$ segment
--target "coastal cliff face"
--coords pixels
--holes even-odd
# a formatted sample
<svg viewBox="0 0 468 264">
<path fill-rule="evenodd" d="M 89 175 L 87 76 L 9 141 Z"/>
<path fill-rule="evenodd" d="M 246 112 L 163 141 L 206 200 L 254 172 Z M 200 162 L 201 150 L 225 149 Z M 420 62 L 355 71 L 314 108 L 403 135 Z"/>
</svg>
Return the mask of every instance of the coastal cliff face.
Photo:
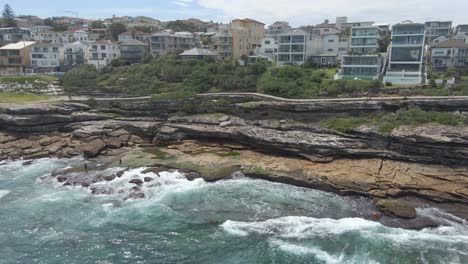
<svg viewBox="0 0 468 264">
<path fill-rule="evenodd" d="M 132 100 L 99 102 L 95 110 L 84 104 L 73 103 L 9 106 L 0 106 L 0 160 L 11 158 L 33 158 L 49 156 L 69 157 L 83 154 L 88 157 L 94 157 L 119 148 L 128 148 L 138 145 L 145 147 L 158 146 L 161 151 L 172 152 L 173 156 L 183 155 L 195 158 L 189 162 L 197 168 L 214 164 L 201 158 L 199 150 L 207 146 L 220 146 L 239 155 L 239 162 L 228 162 L 229 172 L 236 169 L 250 176 L 348 194 L 365 195 L 378 198 L 399 197 L 419 197 L 436 202 L 468 204 L 468 127 L 433 126 L 401 127 L 388 134 L 384 134 L 369 126 L 361 126 L 345 134 L 327 129 L 320 125 L 320 121 L 328 117 L 368 116 L 378 113 L 395 113 L 403 109 L 418 108 L 425 110 L 451 112 L 463 115 L 468 111 L 468 102 L 456 99 L 444 101 L 430 100 L 378 101 L 367 100 L 347 102 L 327 101 L 313 102 L 291 102 L 263 101 L 259 98 L 238 96 L 205 96 L 186 101 L 169 101 L 153 102 Z M 210 180 L 230 177 L 231 173 L 218 173 L 217 177 L 200 172 L 201 177 Z M 185 162 L 174 162 L 175 167 L 184 167 Z"/>
</svg>

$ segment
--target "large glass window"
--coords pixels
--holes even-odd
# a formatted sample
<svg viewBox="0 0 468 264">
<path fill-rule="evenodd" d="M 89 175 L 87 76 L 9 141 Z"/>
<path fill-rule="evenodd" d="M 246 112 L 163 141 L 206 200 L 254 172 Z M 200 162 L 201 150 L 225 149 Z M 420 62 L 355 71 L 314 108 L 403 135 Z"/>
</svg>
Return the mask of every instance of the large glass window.
<svg viewBox="0 0 468 264">
<path fill-rule="evenodd" d="M 294 52 L 304 52 L 304 45 L 291 45 L 291 51 Z"/>
<path fill-rule="evenodd" d="M 392 39 L 392 44 L 397 45 L 412 45 L 423 44 L 423 36 L 394 36 Z"/>
<path fill-rule="evenodd" d="M 278 42 L 283 43 L 290 43 L 291 41 L 291 36 L 280 36 L 280 41 Z"/>
<path fill-rule="evenodd" d="M 364 46 L 377 45 L 377 39 L 375 38 L 354 38 L 353 37 L 351 46 Z"/>
<path fill-rule="evenodd" d="M 278 60 L 281 61 L 290 61 L 290 55 L 285 54 L 281 54 L 278 56 Z"/>
<path fill-rule="evenodd" d="M 417 62 L 421 61 L 422 55 L 422 48 L 418 47 L 401 47 L 395 48 L 396 47 L 392 48 L 391 61 L 404 62 Z"/>
<path fill-rule="evenodd" d="M 304 60 L 304 56 L 301 54 L 296 54 L 292 55 L 292 61 L 299 62 L 305 61 Z"/>
<path fill-rule="evenodd" d="M 290 52 L 290 50 L 291 46 L 289 45 L 280 45 L 279 48 L 279 52 Z"/>
<path fill-rule="evenodd" d="M 399 26 L 395 26 L 393 29 L 393 34 L 403 34 L 401 35 L 410 34 L 424 34 L 425 30 L 425 27 L 422 25 L 401 25 Z"/>
<path fill-rule="evenodd" d="M 292 36 L 292 43 L 304 43 L 305 41 L 305 36 L 301 35 L 302 36 Z"/>
<path fill-rule="evenodd" d="M 378 29 L 374 28 L 366 28 L 362 29 L 353 29 L 352 32 L 352 36 L 374 36 L 378 35 Z"/>
<path fill-rule="evenodd" d="M 420 65 L 418 64 L 391 64 L 390 69 L 392 71 L 398 71 L 415 72 L 419 72 L 420 70 Z"/>
<path fill-rule="evenodd" d="M 354 57 L 344 57 L 343 60 L 343 65 L 377 65 L 378 63 L 378 57 L 356 57 L 352 56 Z"/>
</svg>

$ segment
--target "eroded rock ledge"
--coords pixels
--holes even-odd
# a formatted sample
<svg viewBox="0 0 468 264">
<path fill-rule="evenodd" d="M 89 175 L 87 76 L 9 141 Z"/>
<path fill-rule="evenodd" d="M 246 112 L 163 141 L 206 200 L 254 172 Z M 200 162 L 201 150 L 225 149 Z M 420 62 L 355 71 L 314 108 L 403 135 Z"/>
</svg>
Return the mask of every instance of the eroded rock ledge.
<svg viewBox="0 0 468 264">
<path fill-rule="evenodd" d="M 298 119 L 256 119 L 257 113 L 251 115 L 241 111 L 242 116 L 233 114 L 233 109 L 218 113 L 191 115 L 176 115 L 166 120 L 167 111 L 162 116 L 116 117 L 90 108 L 86 105 L 65 103 L 58 105 L 33 105 L 0 107 L 0 159 L 34 158 L 51 156 L 66 157 L 81 155 L 92 157 L 105 154 L 111 150 L 136 146 L 149 147 L 157 146 L 172 157 L 183 156 L 185 161 L 173 162 L 172 166 L 183 168 L 188 164 L 194 165 L 193 171 L 204 167 L 222 167 L 225 171 L 200 172 L 200 176 L 208 180 L 226 179 L 238 169 L 249 176 L 347 194 L 356 194 L 379 198 L 419 197 L 440 203 L 468 204 L 468 128 L 439 126 L 403 127 L 395 130 L 389 135 L 381 134 L 371 127 L 361 127 L 348 134 L 343 134 L 324 129 L 315 123 L 304 121 L 302 117 Z M 221 148 L 236 152 L 237 159 L 218 159 L 199 150 L 205 148 Z M 285 103 L 266 103 L 275 105 L 274 111 L 284 111 Z M 302 116 L 308 108 L 301 105 L 300 111 Z M 160 158 L 157 154 L 153 161 L 157 163 Z M 236 103 L 236 109 L 243 109 Z M 167 157 L 161 160 L 167 162 Z"/>
</svg>

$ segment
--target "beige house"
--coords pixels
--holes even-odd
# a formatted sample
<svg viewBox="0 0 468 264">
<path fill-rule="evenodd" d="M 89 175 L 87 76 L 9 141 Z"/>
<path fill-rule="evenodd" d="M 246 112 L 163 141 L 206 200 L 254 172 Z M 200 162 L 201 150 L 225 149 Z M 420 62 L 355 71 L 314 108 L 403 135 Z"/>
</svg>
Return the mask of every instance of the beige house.
<svg viewBox="0 0 468 264">
<path fill-rule="evenodd" d="M 225 58 L 230 57 L 234 59 L 239 59 L 243 56 L 253 55 L 256 49 L 260 47 L 265 34 L 264 24 L 260 22 L 250 19 L 237 19 L 232 21 L 229 25 L 220 25 L 217 32 L 212 38 L 212 49 L 216 51 L 221 57 Z"/>
<path fill-rule="evenodd" d="M 31 51 L 33 46 L 36 42 L 26 41 L 23 41 L 15 43 L 9 44 L 0 48 L 0 75 L 12 75 L 23 74 L 26 67 L 31 64 Z"/>
</svg>

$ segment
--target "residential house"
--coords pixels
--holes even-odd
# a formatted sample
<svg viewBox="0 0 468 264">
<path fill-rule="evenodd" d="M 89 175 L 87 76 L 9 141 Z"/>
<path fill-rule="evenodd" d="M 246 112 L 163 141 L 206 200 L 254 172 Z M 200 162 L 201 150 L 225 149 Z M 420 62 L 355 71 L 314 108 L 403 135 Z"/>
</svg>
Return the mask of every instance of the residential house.
<svg viewBox="0 0 468 264">
<path fill-rule="evenodd" d="M 442 34 L 438 36 L 433 38 L 430 44 L 431 46 L 432 47 L 437 45 L 451 38 L 447 35 Z"/>
<path fill-rule="evenodd" d="M 337 56 L 333 54 L 311 54 L 313 55 L 309 55 L 307 60 L 308 62 L 313 64 L 315 67 L 320 68 L 328 68 L 333 67 L 338 63 L 337 58 Z"/>
<path fill-rule="evenodd" d="M 92 41 L 97 41 L 105 39 L 106 37 L 110 35 L 109 29 L 107 28 L 96 28 L 89 30 L 89 40 Z"/>
<path fill-rule="evenodd" d="M 30 27 L 30 32 L 31 34 L 43 31 L 49 31 L 53 29 L 53 27 L 49 26 L 32 26 L 34 27 Z"/>
<path fill-rule="evenodd" d="M 86 64 L 89 56 L 89 42 L 79 41 L 75 41 L 75 42 L 67 44 L 64 45 L 64 65 L 69 67 L 82 64 Z"/>
<path fill-rule="evenodd" d="M 454 36 L 453 35 L 453 39 L 460 41 L 464 43 L 468 43 L 468 33 L 460 33 L 458 34 Z"/>
<path fill-rule="evenodd" d="M 147 43 L 137 40 L 132 39 L 125 41 L 119 42 L 120 48 L 120 59 L 126 62 L 131 63 L 141 63 L 149 54 L 149 46 Z"/>
<path fill-rule="evenodd" d="M 267 38 L 268 37 L 272 37 L 277 40 L 277 36 L 280 34 L 286 33 L 292 30 L 292 29 L 288 22 L 278 21 L 268 26 L 266 33 Z"/>
<path fill-rule="evenodd" d="M 63 49 L 63 45 L 59 44 L 42 43 L 38 42 L 33 44 L 30 56 L 31 65 L 30 65 L 33 69 L 38 70 L 46 70 L 44 69 L 50 70 L 60 66 L 59 65 L 63 63 L 63 55 L 64 57 Z"/>
<path fill-rule="evenodd" d="M 414 23 L 410 21 L 405 21 L 392 27 L 392 36 L 389 55 L 389 62 L 387 72 L 384 78 L 384 82 L 389 82 L 395 84 L 420 84 L 425 82 L 425 24 L 419 23 Z"/>
<path fill-rule="evenodd" d="M 248 33 L 247 44 L 247 53 L 241 55 L 252 55 L 257 47 L 261 46 L 261 41 L 265 36 L 265 24 L 252 19 L 245 18 L 247 19 L 236 19 L 231 22 L 232 26 L 235 27 L 245 28 L 246 29 Z M 234 44 L 236 44 L 236 42 L 234 39 Z"/>
<path fill-rule="evenodd" d="M 58 32 L 47 30 L 43 30 L 45 31 L 40 31 L 34 32 L 31 34 L 31 38 L 35 41 L 39 42 L 55 44 L 65 44 L 69 43 L 68 40 L 68 34 L 64 34 L 63 32 Z"/>
<path fill-rule="evenodd" d="M 88 64 L 94 65 L 98 70 L 110 64 L 112 60 L 119 58 L 120 54 L 119 45 L 110 41 L 100 40 L 102 41 L 97 41 L 90 44 L 88 56 Z"/>
<path fill-rule="evenodd" d="M 445 41 L 438 44 L 431 49 L 431 56 L 432 66 L 437 69 L 441 69 L 442 70 L 448 67 L 468 67 L 468 43 L 464 43 L 453 39 L 450 39 Z"/>
<path fill-rule="evenodd" d="M 231 25 L 224 25 L 220 26 L 218 31 L 213 38 L 214 42 L 213 41 L 212 49 L 216 50 L 222 58 L 232 58 L 237 60 L 244 56 L 248 56 L 249 52 L 249 34 L 248 29 L 238 26 L 230 24 Z"/>
<path fill-rule="evenodd" d="M 32 47 L 35 42 L 27 41 L 19 41 L 21 42 L 13 43 L 9 44 L 0 48 L 0 75 L 14 75 L 23 74 L 25 69 L 31 64 L 31 53 Z"/>
<path fill-rule="evenodd" d="M 0 45 L 2 46 L 7 44 L 14 43 L 20 41 L 29 41 L 30 39 L 31 34 L 30 29 L 26 28 L 12 27 L 8 27 L 10 28 L 0 28 Z"/>
<path fill-rule="evenodd" d="M 442 35 L 451 36 L 452 32 L 452 21 L 427 21 L 429 22 L 425 22 L 426 38 L 426 39 L 430 41 L 434 38 L 439 37 L 437 36 Z"/>
<path fill-rule="evenodd" d="M 212 58 L 216 58 L 218 57 L 218 53 L 215 51 L 209 49 L 197 48 L 193 48 L 189 50 L 186 50 L 178 56 L 183 59 L 197 59 Z"/>
<path fill-rule="evenodd" d="M 458 25 L 455 30 L 455 34 L 457 34 L 468 33 L 468 24 L 460 24 L 462 25 Z"/>
<path fill-rule="evenodd" d="M 193 34 L 189 32 L 179 32 L 173 33 L 169 31 L 162 31 L 164 32 L 155 33 L 151 35 L 150 42 L 150 48 L 152 56 L 156 57 L 164 55 L 168 52 L 178 49 L 187 50 L 194 48 L 196 43 L 195 38 Z"/>
<path fill-rule="evenodd" d="M 299 29 L 295 29 L 288 32 L 284 33 L 278 35 L 278 51 L 277 64 L 278 66 L 289 65 L 293 65 L 302 66 L 306 62 L 307 58 L 307 49 L 308 33 L 303 30 Z"/>
<path fill-rule="evenodd" d="M 321 54 L 331 55 L 335 55 L 336 56 L 338 61 L 341 61 L 344 55 L 348 54 L 349 44 L 349 37 L 345 35 L 339 34 L 330 34 L 322 36 L 323 45 L 322 46 L 322 52 Z"/>
<path fill-rule="evenodd" d="M 136 32 L 126 32 L 119 34 L 118 39 L 118 41 L 123 42 L 131 40 L 136 40 L 147 43 L 148 44 L 150 43 L 151 33 L 149 33 L 138 31 L 134 31 Z"/>
<path fill-rule="evenodd" d="M 382 47 L 382 37 L 383 33 L 380 27 L 374 26 L 365 26 L 363 27 L 353 27 L 351 33 L 350 54 L 343 57 L 341 68 L 341 77 L 344 79 L 358 79 L 377 80 L 381 78 L 384 61 L 384 57 L 380 54 Z"/>
</svg>

